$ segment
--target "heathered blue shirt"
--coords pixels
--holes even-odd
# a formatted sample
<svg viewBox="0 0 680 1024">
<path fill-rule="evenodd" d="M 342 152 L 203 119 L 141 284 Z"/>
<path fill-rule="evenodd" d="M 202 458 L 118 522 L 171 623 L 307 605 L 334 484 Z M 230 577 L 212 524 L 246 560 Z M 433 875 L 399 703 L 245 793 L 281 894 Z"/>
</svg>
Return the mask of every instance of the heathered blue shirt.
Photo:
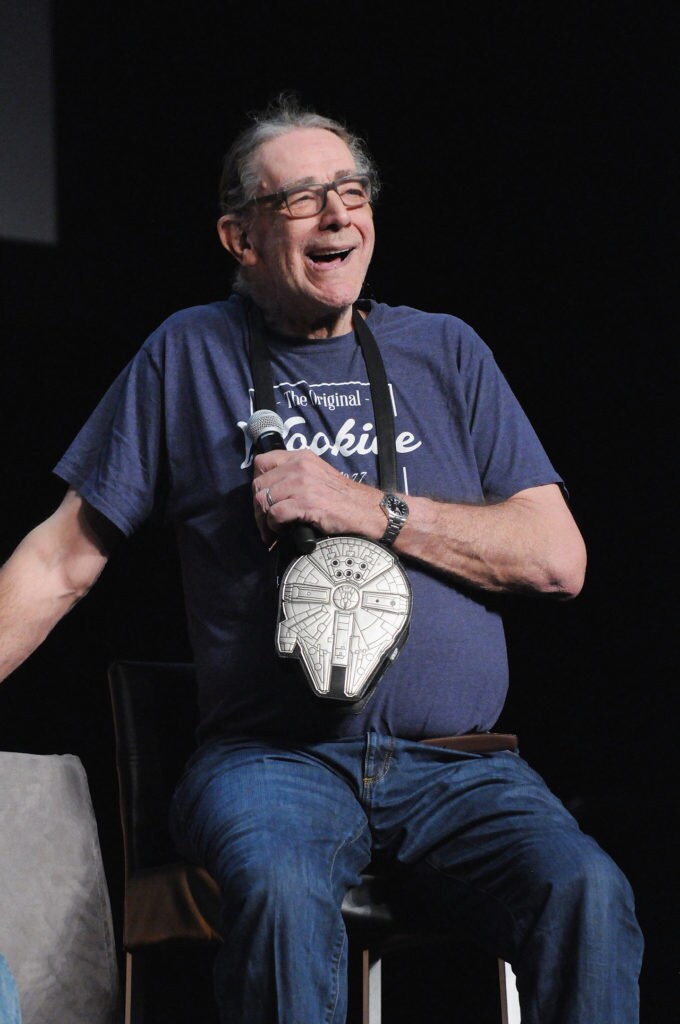
<svg viewBox="0 0 680 1024">
<path fill-rule="evenodd" d="M 404 560 L 413 591 L 413 615 L 409 640 L 363 710 L 339 713 L 312 693 L 275 653 L 271 559 L 255 528 L 251 498 L 252 456 L 244 427 L 254 408 L 243 303 L 234 295 L 227 300 L 178 312 L 160 326 L 119 376 L 54 470 L 128 536 L 148 518 L 163 517 L 174 524 L 180 551 L 189 630 L 199 680 L 200 734 L 269 735 L 292 739 L 355 735 L 372 729 L 410 739 L 492 728 L 500 713 L 507 689 L 507 661 L 502 622 L 493 602 Z M 373 303 L 367 321 L 381 350 L 392 395 L 400 491 L 458 502 L 479 503 L 502 500 L 523 489 L 560 480 L 487 347 L 470 327 L 454 317 Z M 277 410 L 284 422 L 287 448 L 309 448 L 354 480 L 378 484 L 375 425 L 366 367 L 352 333 L 322 341 L 273 336 L 270 343 Z"/>
</svg>

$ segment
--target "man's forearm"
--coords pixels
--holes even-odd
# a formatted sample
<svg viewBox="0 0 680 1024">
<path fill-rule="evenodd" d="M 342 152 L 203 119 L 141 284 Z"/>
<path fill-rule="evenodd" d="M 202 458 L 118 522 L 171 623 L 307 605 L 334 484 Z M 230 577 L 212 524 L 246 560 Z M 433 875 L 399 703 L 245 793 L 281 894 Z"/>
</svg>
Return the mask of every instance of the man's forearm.
<svg viewBox="0 0 680 1024">
<path fill-rule="evenodd" d="M 4 679 L 28 657 L 43 641 L 57 622 L 70 610 L 79 598 L 77 593 L 64 591 L 52 574 L 47 572 L 32 547 L 30 534 L 17 549 L 0 571 L 0 681 Z"/>
<path fill-rule="evenodd" d="M 544 488 L 532 488 L 497 504 L 478 506 L 443 503 L 416 497 L 407 498 L 411 513 L 394 546 L 396 552 L 423 563 L 456 579 L 488 591 L 524 591 L 557 595 L 566 598 L 576 596 L 583 584 L 586 560 L 583 541 L 557 487 L 552 485 Z"/>
<path fill-rule="evenodd" d="M 68 611 L 71 604 L 64 604 L 38 592 L 30 592 L 30 580 L 35 574 L 25 571 L 28 567 L 22 553 L 18 549 L 0 572 L 0 681 L 4 680 L 16 668 L 39 646 L 59 619 Z"/>
<path fill-rule="evenodd" d="M 57 511 L 51 517 L 28 534 L 0 570 L 0 682 L 4 679 L 40 645 L 52 629 L 89 590 L 105 566 L 107 557 L 99 541 L 93 534 L 84 516 L 82 499 L 71 490 Z"/>
</svg>

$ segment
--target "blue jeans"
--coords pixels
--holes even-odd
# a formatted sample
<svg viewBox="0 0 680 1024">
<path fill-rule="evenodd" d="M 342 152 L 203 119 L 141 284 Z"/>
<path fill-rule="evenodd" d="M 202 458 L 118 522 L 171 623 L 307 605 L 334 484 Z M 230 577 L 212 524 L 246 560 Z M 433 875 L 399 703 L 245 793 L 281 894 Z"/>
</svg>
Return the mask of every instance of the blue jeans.
<svg viewBox="0 0 680 1024">
<path fill-rule="evenodd" d="M 18 994 L 15 981 L 5 958 L 0 953 L 0 1024 L 21 1024 L 21 1015 Z"/>
<path fill-rule="evenodd" d="M 374 858 L 400 873 L 405 913 L 434 927 L 466 932 L 512 964 L 518 979 L 523 1024 L 634 1024 L 638 1019 L 638 979 L 642 948 L 630 887 L 616 865 L 580 828 L 540 777 L 516 754 L 468 755 L 372 733 L 365 737 L 298 745 L 262 740 L 217 740 L 203 746 L 191 761 L 175 795 L 172 825 L 182 854 L 204 865 L 219 882 L 223 900 L 222 945 L 215 966 L 216 995 L 223 1024 L 344 1024 L 346 1011 L 346 936 L 340 909 L 345 892 Z"/>
</svg>

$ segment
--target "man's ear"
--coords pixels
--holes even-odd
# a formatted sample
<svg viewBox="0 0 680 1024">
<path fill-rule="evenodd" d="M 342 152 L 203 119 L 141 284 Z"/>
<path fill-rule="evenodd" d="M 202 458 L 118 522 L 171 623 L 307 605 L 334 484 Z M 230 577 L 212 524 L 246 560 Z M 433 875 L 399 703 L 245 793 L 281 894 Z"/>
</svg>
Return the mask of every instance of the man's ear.
<svg viewBox="0 0 680 1024">
<path fill-rule="evenodd" d="M 247 225 L 243 220 L 236 218 L 232 215 L 226 214 L 218 220 L 217 227 L 218 235 L 223 246 L 241 265 L 251 265 L 255 257 L 248 238 Z"/>
</svg>

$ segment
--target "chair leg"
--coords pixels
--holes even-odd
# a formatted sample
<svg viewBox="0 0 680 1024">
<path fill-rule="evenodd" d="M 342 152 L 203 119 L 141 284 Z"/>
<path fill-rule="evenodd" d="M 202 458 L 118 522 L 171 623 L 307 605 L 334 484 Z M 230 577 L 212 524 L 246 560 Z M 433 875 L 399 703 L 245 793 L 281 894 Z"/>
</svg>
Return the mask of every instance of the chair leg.
<svg viewBox="0 0 680 1024">
<path fill-rule="evenodd" d="M 368 948 L 354 948 L 350 944 L 348 971 L 348 1005 L 347 1024 L 381 1024 L 381 958 Z"/>
<path fill-rule="evenodd" d="M 143 953 L 138 953 L 133 957 L 132 953 L 127 950 L 125 960 L 125 999 L 124 1020 L 125 1024 L 144 1024 L 144 972 Z"/>
<path fill-rule="evenodd" d="M 381 957 L 367 949 L 364 953 L 365 964 L 364 971 L 364 1024 L 381 1024 L 382 1017 L 381 988 L 382 982 Z"/>
<path fill-rule="evenodd" d="M 515 976 L 510 965 L 502 960 L 498 960 L 501 1006 L 501 1016 L 502 1024 L 521 1024 L 521 1018 L 519 1000 Z"/>
</svg>

